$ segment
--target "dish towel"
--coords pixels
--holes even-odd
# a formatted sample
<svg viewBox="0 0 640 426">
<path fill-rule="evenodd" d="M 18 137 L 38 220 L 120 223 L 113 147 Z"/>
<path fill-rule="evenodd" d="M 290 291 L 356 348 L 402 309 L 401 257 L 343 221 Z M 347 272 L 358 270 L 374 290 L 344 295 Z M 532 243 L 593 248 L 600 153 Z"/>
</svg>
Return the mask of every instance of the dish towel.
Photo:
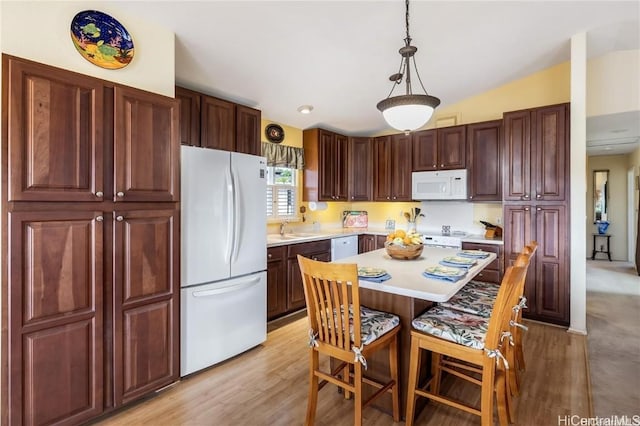
<svg viewBox="0 0 640 426">
<path fill-rule="evenodd" d="M 457 253 L 457 256 L 469 258 L 479 259 L 483 259 L 489 256 L 489 253 L 484 253 L 479 251 L 474 253 L 466 252 L 461 252 Z"/>
<path fill-rule="evenodd" d="M 430 274 L 426 272 L 423 272 L 422 275 L 427 278 L 434 279 L 444 280 L 452 282 L 456 282 L 463 278 L 466 274 L 467 273 L 455 276 L 448 276 L 436 275 Z"/>
<path fill-rule="evenodd" d="M 386 274 L 376 277 L 368 277 L 358 276 L 359 280 L 369 281 L 371 282 L 380 283 L 388 280 L 392 278 L 391 277 L 387 272 Z"/>
<path fill-rule="evenodd" d="M 451 267 L 467 270 L 476 265 L 472 264 L 468 265 L 465 264 L 451 263 L 443 260 L 439 262 L 439 264 L 444 266 Z"/>
</svg>

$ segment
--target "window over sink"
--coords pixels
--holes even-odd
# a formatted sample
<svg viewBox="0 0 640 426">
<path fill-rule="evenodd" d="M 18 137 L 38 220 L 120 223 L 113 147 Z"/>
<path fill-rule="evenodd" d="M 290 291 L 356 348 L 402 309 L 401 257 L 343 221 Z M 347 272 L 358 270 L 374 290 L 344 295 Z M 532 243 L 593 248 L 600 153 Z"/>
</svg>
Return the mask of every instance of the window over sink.
<svg viewBox="0 0 640 426">
<path fill-rule="evenodd" d="M 296 169 L 285 167 L 267 167 L 267 204 L 266 208 L 268 220 L 278 221 L 283 220 L 296 220 L 299 202 L 298 199 L 298 173 Z"/>
</svg>

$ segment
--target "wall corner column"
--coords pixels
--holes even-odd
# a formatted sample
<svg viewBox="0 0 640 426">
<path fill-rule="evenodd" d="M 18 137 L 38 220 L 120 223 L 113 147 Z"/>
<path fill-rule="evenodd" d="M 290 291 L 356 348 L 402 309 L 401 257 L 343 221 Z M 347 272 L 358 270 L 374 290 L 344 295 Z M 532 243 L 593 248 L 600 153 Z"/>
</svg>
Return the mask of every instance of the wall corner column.
<svg viewBox="0 0 640 426">
<path fill-rule="evenodd" d="M 587 34 L 583 32 L 573 35 L 571 39 L 571 73 L 570 84 L 571 88 L 570 133 L 570 186 L 571 190 L 570 203 L 571 214 L 570 269 L 570 324 L 569 331 L 581 334 L 586 334 L 586 261 L 585 253 L 586 237 L 586 122 L 587 96 Z"/>
</svg>

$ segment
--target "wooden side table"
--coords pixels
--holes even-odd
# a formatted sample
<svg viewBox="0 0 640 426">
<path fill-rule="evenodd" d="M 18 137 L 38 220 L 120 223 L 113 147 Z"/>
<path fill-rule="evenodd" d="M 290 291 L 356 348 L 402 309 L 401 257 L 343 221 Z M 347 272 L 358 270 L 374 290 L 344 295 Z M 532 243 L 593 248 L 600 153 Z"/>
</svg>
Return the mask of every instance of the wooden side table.
<svg viewBox="0 0 640 426">
<path fill-rule="evenodd" d="M 611 234 L 605 234 L 593 233 L 593 250 L 591 259 L 594 260 L 597 253 L 606 253 L 609 261 L 612 261 L 611 257 L 610 246 L 610 240 Z M 605 243 L 600 245 L 600 250 L 597 250 L 596 242 L 598 238 L 606 238 Z"/>
</svg>

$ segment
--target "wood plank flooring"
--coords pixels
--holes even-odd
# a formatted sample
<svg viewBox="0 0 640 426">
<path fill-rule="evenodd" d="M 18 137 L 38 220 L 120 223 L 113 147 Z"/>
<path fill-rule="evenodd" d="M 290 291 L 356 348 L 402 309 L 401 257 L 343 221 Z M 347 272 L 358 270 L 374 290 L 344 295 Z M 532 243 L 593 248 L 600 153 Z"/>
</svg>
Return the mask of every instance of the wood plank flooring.
<svg viewBox="0 0 640 426">
<path fill-rule="evenodd" d="M 308 374 L 307 319 L 302 318 L 269 332 L 267 341 L 258 347 L 206 371 L 185 379 L 156 396 L 100 421 L 99 425 L 213 425 L 220 426 L 253 425 L 257 426 L 300 425 L 304 422 L 307 398 Z M 558 416 L 570 415 L 589 416 L 589 398 L 587 388 L 587 368 L 585 356 L 585 337 L 567 333 L 564 329 L 528 321 L 531 330 L 524 335 L 527 367 L 524 377 L 524 389 L 518 400 L 518 425 L 558 425 Z M 353 410 L 351 401 L 343 399 L 334 386 L 327 386 L 320 391 L 317 426 L 353 425 Z M 417 425 L 479 425 L 479 418 L 442 405 L 429 404 L 416 420 Z M 449 395 L 471 402 L 479 402 L 479 389 L 475 386 L 448 378 L 443 384 L 443 388 L 451 390 Z M 366 408 L 363 413 L 365 425 L 395 425 L 390 416 L 374 408 Z"/>
</svg>

